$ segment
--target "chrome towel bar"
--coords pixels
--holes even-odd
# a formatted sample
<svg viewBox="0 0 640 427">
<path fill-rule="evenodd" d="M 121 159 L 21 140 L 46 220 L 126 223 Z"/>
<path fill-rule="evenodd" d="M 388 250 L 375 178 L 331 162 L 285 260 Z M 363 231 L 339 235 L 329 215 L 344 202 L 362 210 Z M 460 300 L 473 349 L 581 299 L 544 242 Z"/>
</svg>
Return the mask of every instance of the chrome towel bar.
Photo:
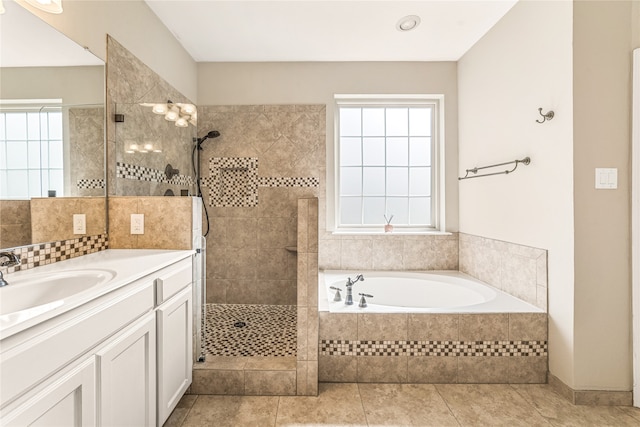
<svg viewBox="0 0 640 427">
<path fill-rule="evenodd" d="M 465 176 L 457 178 L 460 180 L 503 174 L 508 174 L 515 171 L 520 163 L 525 165 L 529 165 L 531 161 L 530 157 L 525 157 L 524 159 L 507 162 L 486 166 L 479 167 L 475 167 L 471 169 L 467 169 Z M 477 175 L 478 171 L 485 169 L 493 168 L 507 165 L 514 164 L 516 165 L 512 169 L 508 170 Z M 468 175 L 471 173 L 473 175 Z"/>
</svg>

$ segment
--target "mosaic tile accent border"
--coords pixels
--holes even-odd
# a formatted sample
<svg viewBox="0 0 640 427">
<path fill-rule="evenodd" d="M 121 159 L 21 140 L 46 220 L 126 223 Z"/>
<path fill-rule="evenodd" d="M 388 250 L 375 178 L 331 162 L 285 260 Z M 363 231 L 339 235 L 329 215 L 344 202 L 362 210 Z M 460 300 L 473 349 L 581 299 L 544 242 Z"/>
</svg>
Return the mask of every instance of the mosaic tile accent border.
<svg viewBox="0 0 640 427">
<path fill-rule="evenodd" d="M 258 187 L 318 187 L 320 183 L 318 178 L 314 177 L 258 177 L 258 158 L 248 157 L 236 157 L 232 158 L 220 157 L 210 158 L 209 163 L 210 175 L 201 179 L 202 187 L 209 187 L 210 201 L 210 207 L 253 207 L 258 205 Z"/>
<path fill-rule="evenodd" d="M 103 179 L 79 179 L 77 182 L 77 188 L 80 189 L 100 189 L 105 188 L 105 180 Z"/>
<path fill-rule="evenodd" d="M 297 350 L 297 307 L 293 305 L 261 305 L 239 304 L 206 304 L 205 346 L 206 354 L 217 356 L 296 356 Z M 237 322 L 242 322 L 242 326 L 236 326 Z"/>
<path fill-rule="evenodd" d="M 547 356 L 547 341 L 361 341 L 339 340 L 321 340 L 320 355 L 337 356 L 444 356 L 449 357 L 466 356 L 522 357 L 527 356 Z"/>
<path fill-rule="evenodd" d="M 177 175 L 168 180 L 164 171 L 126 163 L 116 162 L 116 176 L 119 178 L 130 179 L 134 180 L 155 182 L 171 184 L 183 186 L 189 186 L 194 184 L 194 178 L 186 175 Z"/>
<path fill-rule="evenodd" d="M 108 249 L 108 234 L 101 234 L 92 236 L 85 236 L 73 239 L 64 240 L 17 248 L 12 251 L 16 255 L 20 256 L 21 264 L 16 266 L 2 268 L 3 273 L 10 273 L 33 268 L 97 252 Z"/>
<path fill-rule="evenodd" d="M 319 179 L 314 177 L 259 177 L 259 186 L 264 187 L 319 187 Z"/>
</svg>

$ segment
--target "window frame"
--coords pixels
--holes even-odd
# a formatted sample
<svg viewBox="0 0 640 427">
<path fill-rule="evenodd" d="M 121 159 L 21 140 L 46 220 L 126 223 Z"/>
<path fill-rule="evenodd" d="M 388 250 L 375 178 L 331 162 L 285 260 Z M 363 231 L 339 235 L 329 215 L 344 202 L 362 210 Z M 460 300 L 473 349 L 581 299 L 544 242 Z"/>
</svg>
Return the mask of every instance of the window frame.
<svg viewBox="0 0 640 427">
<path fill-rule="evenodd" d="M 7 200 L 20 200 L 29 199 L 33 197 L 47 197 L 48 195 L 42 184 L 42 175 L 45 170 L 48 175 L 53 170 L 61 170 L 63 181 L 57 196 L 60 197 L 64 196 L 67 166 L 67 162 L 65 150 L 66 126 L 66 114 L 62 105 L 62 99 L 0 99 L 0 112 L 5 113 L 15 113 L 24 114 L 37 113 L 40 121 L 43 113 L 47 114 L 54 112 L 61 114 L 61 122 L 62 138 L 60 141 L 62 144 L 62 158 L 63 164 L 61 168 L 53 168 L 49 166 L 45 168 L 32 168 L 28 166 L 26 169 L 20 169 L 26 171 L 39 170 L 40 190 L 38 195 L 33 194 L 27 182 L 28 194 L 24 195 L 10 197 L 8 194 L 1 196 Z M 40 128 L 38 141 L 40 146 L 39 150 L 42 150 L 42 145 L 46 140 L 47 146 L 55 139 L 42 139 L 42 131 Z M 11 170 L 8 168 L 2 170 Z"/>
<path fill-rule="evenodd" d="M 394 234 L 445 234 L 445 201 L 444 118 L 444 94 L 382 95 L 351 95 L 335 94 L 334 99 L 334 112 L 333 177 L 333 186 L 327 186 L 327 191 L 333 191 L 333 195 L 329 194 L 327 199 L 332 202 L 333 208 L 328 210 L 330 217 L 327 223 L 327 229 L 334 234 L 384 234 L 384 227 L 367 225 L 341 225 L 340 219 L 340 109 L 346 107 L 364 108 L 369 107 L 414 107 L 427 106 L 432 107 L 433 115 L 431 142 L 431 177 L 432 181 L 431 190 L 431 226 L 398 225 L 391 223 L 394 227 Z"/>
</svg>

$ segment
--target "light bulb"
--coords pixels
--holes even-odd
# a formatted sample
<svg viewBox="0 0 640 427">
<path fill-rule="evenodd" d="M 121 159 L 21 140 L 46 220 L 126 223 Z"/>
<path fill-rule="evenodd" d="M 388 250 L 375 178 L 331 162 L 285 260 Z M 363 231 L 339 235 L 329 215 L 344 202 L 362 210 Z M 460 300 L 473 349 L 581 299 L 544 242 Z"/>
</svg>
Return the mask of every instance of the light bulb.
<svg viewBox="0 0 640 427">
<path fill-rule="evenodd" d="M 129 148 L 131 149 L 129 150 L 136 151 L 138 150 L 138 145 L 136 144 L 131 144 Z"/>
<path fill-rule="evenodd" d="M 169 121 L 176 121 L 179 117 L 179 112 L 178 108 L 174 106 L 168 111 L 167 112 L 165 116 L 165 119 Z"/>
<path fill-rule="evenodd" d="M 191 115 L 196 111 L 196 107 L 192 104 L 183 104 L 181 107 L 181 112 L 185 114 L 186 115 Z"/>
<path fill-rule="evenodd" d="M 61 4 L 61 0 L 26 0 L 26 2 L 37 8 L 50 13 L 58 14 L 64 12 Z"/>
<path fill-rule="evenodd" d="M 167 105 L 165 104 L 154 104 L 152 110 L 153 113 L 158 114 L 166 114 L 167 112 Z"/>
<path fill-rule="evenodd" d="M 149 143 L 147 143 L 142 147 L 146 150 L 151 150 L 153 149 L 153 145 Z"/>
<path fill-rule="evenodd" d="M 179 127 L 188 127 L 187 117 L 183 116 L 176 120 L 175 125 Z"/>
</svg>

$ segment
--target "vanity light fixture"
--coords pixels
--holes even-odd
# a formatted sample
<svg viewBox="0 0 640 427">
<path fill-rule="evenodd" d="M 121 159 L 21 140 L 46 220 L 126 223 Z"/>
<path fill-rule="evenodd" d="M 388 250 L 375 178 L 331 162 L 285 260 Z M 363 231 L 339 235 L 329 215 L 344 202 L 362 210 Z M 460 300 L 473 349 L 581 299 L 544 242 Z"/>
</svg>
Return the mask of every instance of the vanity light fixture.
<svg viewBox="0 0 640 427">
<path fill-rule="evenodd" d="M 34 7 L 47 12 L 55 14 L 59 14 L 63 12 L 62 4 L 62 0 L 25 0 L 26 2 Z"/>
<path fill-rule="evenodd" d="M 172 106 L 166 113 L 164 117 L 166 119 L 164 120 L 173 121 L 177 121 L 179 117 L 180 111 L 176 106 Z"/>
<path fill-rule="evenodd" d="M 396 27 L 397 31 L 405 32 L 410 31 L 414 29 L 420 24 L 421 20 L 419 16 L 415 15 L 409 15 L 402 18 L 397 22 Z"/>
<path fill-rule="evenodd" d="M 0 0 L 0 15 L 5 13 L 6 11 L 3 4 L 2 0 Z"/>
<path fill-rule="evenodd" d="M 175 122 L 176 126 L 181 127 L 188 127 L 189 123 L 196 127 L 197 123 L 197 109 L 195 105 L 187 103 L 174 103 L 170 100 L 165 103 L 141 103 L 140 105 L 152 108 L 152 112 L 159 115 L 163 115 L 166 120 L 169 121 Z"/>
</svg>

